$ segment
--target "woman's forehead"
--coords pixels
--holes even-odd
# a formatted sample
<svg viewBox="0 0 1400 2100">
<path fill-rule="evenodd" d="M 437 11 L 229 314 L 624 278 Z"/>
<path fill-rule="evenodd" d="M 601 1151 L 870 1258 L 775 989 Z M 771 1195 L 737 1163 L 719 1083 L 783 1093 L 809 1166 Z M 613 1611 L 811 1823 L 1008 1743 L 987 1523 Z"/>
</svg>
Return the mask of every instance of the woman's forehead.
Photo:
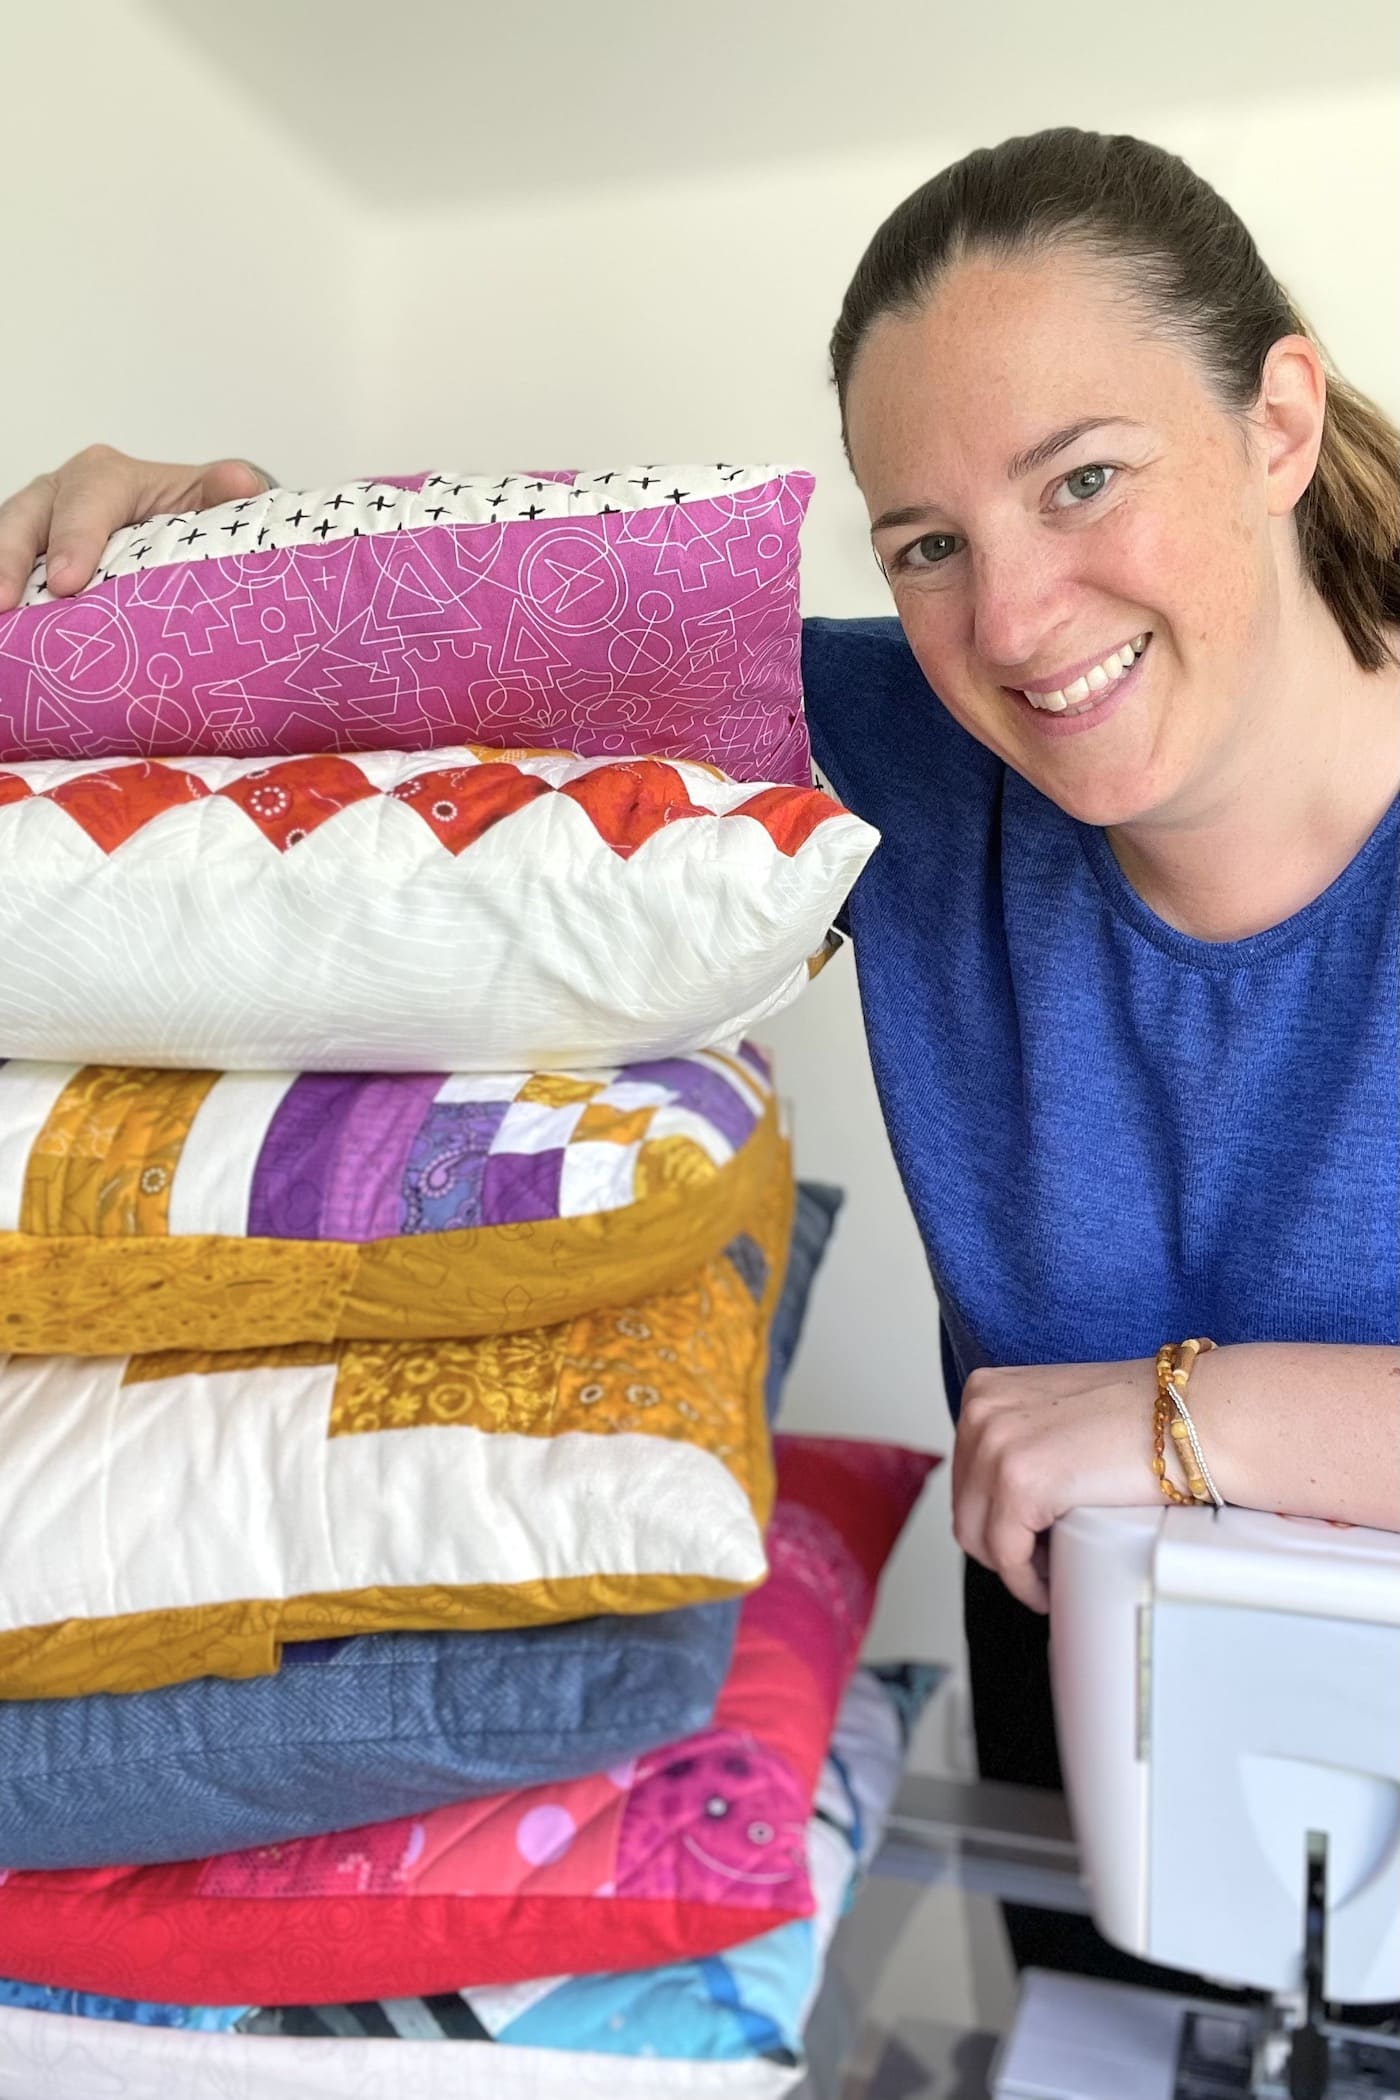
<svg viewBox="0 0 1400 2100">
<path fill-rule="evenodd" d="M 1093 365 L 1112 357 L 1126 340 L 1149 342 L 1153 331 L 1144 306 L 1120 273 L 1077 253 L 1061 249 L 1040 257 L 998 259 L 978 256 L 951 265 L 915 306 L 879 315 L 872 323 L 856 363 L 892 363 L 927 360 L 950 375 L 1023 373 L 1050 348 L 1055 354 L 1048 377 L 1061 365 L 1083 360 Z"/>
<path fill-rule="evenodd" d="M 854 361 L 847 402 L 852 458 L 863 486 L 915 451 L 954 470 L 999 465 L 999 471 L 1054 432 L 1091 419 L 1124 418 L 1138 422 L 1170 412 L 1190 389 L 1189 361 L 1178 346 L 1162 337 L 1143 305 L 1111 274 L 1078 257 L 1059 255 L 1038 262 L 974 260 L 955 265 L 916 310 L 882 315 L 873 324 Z"/>
</svg>

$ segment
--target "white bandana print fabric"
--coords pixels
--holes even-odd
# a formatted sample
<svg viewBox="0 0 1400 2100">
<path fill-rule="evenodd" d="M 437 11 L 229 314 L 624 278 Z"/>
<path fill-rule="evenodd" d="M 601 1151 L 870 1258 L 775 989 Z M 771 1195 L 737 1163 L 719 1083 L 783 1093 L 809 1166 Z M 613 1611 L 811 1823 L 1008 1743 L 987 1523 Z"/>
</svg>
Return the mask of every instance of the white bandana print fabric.
<svg viewBox="0 0 1400 2100">
<path fill-rule="evenodd" d="M 230 1070 L 515 1071 L 618 1065 L 734 1043 L 798 995 L 838 909 L 879 835 L 818 790 L 733 783 L 705 767 L 649 760 L 588 761 L 561 754 L 496 754 L 462 746 L 431 753 L 320 754 L 274 764 L 232 759 L 39 764 L 0 769 L 0 1057 Z"/>
</svg>

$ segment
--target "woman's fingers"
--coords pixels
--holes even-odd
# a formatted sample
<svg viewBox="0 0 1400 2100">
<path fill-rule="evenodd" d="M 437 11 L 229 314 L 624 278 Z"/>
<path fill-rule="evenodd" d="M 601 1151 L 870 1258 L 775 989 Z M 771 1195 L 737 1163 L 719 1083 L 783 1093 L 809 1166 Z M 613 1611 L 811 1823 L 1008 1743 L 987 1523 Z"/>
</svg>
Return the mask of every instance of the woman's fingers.
<svg viewBox="0 0 1400 2100">
<path fill-rule="evenodd" d="M 8 611 L 19 603 L 38 555 L 47 544 L 55 475 L 40 475 L 0 505 L 0 612 Z"/>
<path fill-rule="evenodd" d="M 52 475 L 52 504 L 45 545 L 40 550 L 46 557 L 46 583 L 53 594 L 62 596 L 81 590 L 91 579 L 107 541 L 121 526 L 138 521 L 142 488 L 149 468 L 110 447 L 94 444 L 76 455 Z"/>
<path fill-rule="evenodd" d="M 1037 1612 L 1046 1613 L 1049 1608 L 1049 1586 L 1038 1562 L 1039 1533 L 1010 1513 L 994 1513 L 986 1528 L 985 1539 L 988 1556 L 987 1565 L 994 1569 L 1009 1589 L 1021 1602 Z"/>
<path fill-rule="evenodd" d="M 966 1381 L 954 1453 L 953 1484 L 954 1532 L 965 1551 L 998 1573 L 1020 1600 L 1043 1612 L 1049 1607 L 1048 1560 L 1040 1543 L 1059 1516 L 1076 1506 L 1153 1504 L 1157 1491 L 1149 1463 L 1151 1403 L 1155 1388 L 1155 1366 L 1150 1358 L 1117 1362 L 978 1369 Z"/>
<path fill-rule="evenodd" d="M 226 459 L 214 463 L 202 470 L 202 483 L 194 507 L 211 508 L 223 503 L 239 500 L 261 493 L 271 485 L 268 477 L 250 463 L 239 459 Z M 186 503 L 181 508 L 192 507 Z"/>
<path fill-rule="evenodd" d="M 1049 1591 L 1039 1530 L 1016 1498 L 1008 1494 L 1003 1483 L 984 1481 L 978 1453 L 969 1452 L 961 1468 L 955 1470 L 953 1512 L 955 1538 L 964 1552 L 1000 1576 L 1017 1599 L 1040 1612 L 1048 1611 Z"/>
<path fill-rule="evenodd" d="M 203 465 L 170 464 L 136 460 L 106 445 L 86 447 L 57 470 L 40 476 L 0 506 L 0 613 L 17 605 L 39 556 L 46 556 L 46 585 L 55 596 L 71 595 L 90 583 L 106 544 L 114 532 L 163 513 L 210 507 L 259 493 L 269 485 L 265 476 L 247 461 L 227 459 Z"/>
<path fill-rule="evenodd" d="M 953 1514 L 955 1535 L 963 1551 L 999 1575 L 1019 1601 L 1040 1612 L 1048 1610 L 1049 1592 L 1039 1542 L 1043 1518 L 1038 1475 L 1044 1460 L 1019 1404 L 1008 1404 L 1007 1388 L 984 1373 L 964 1396 L 953 1462 Z"/>
</svg>

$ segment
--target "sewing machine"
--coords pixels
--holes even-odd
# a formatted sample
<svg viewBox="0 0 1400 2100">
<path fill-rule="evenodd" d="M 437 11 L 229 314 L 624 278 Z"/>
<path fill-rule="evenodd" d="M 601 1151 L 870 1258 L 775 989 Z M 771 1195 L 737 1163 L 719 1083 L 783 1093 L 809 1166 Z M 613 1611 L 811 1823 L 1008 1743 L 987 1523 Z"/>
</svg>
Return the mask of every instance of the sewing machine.
<svg viewBox="0 0 1400 2100">
<path fill-rule="evenodd" d="M 1052 1541 L 1052 1667 L 1069 1821 L 1055 1796 L 915 1780 L 900 1801 L 884 1871 L 941 1856 L 965 1885 L 1017 1900 L 1092 1912 L 1103 1934 L 1128 1952 L 1262 1995 L 1246 2010 L 1078 1978 L 1031 1971 L 990 2077 L 993 2100 L 1391 2100 L 1400 2095 L 1400 2033 L 1349 2027 L 1336 2011 L 1400 2000 L 1400 1536 L 1242 1511 L 1166 1508 L 1077 1511 L 1057 1524 Z"/>
</svg>

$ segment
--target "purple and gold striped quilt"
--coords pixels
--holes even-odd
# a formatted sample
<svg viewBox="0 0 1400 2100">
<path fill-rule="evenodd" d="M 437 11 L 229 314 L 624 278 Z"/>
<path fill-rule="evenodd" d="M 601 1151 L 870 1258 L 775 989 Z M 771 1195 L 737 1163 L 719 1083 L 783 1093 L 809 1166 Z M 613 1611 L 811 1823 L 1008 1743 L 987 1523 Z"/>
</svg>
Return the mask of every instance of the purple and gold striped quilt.
<svg viewBox="0 0 1400 2100">
<path fill-rule="evenodd" d="M 605 1070 L 479 1075 L 171 1071 L 10 1061 L 0 1065 L 0 1350 L 104 1356 L 172 1348 L 229 1350 L 289 1343 L 479 1336 L 545 1325 L 679 1284 L 727 1244 L 753 1201 L 780 1143 L 771 1077 L 763 1055 L 747 1044 L 735 1055 L 712 1051 Z"/>
</svg>

